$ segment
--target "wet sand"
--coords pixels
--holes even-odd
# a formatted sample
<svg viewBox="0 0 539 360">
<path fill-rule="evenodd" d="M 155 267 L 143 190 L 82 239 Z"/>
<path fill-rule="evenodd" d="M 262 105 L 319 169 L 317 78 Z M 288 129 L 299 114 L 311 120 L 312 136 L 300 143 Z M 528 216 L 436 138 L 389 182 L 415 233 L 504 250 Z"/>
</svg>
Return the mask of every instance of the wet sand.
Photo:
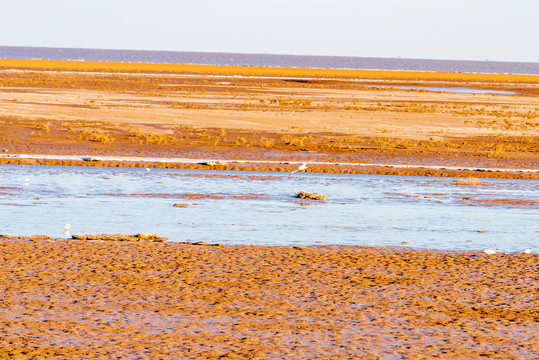
<svg viewBox="0 0 539 360">
<path fill-rule="evenodd" d="M 0 243 L 2 298 L 0 305 L 0 358 L 20 359 L 33 358 L 266 359 L 403 359 L 469 359 L 473 358 L 530 359 L 539 356 L 537 340 L 539 313 L 537 309 L 537 275 L 539 268 L 537 255 L 520 253 L 487 255 L 482 252 L 450 252 L 371 248 L 351 246 L 275 247 L 249 246 L 201 246 L 175 243 L 112 242 L 108 241 L 3 239 Z"/>
<path fill-rule="evenodd" d="M 363 173 L 406 175 L 539 178 L 538 172 L 530 174 L 456 171 L 447 168 L 453 166 L 488 168 L 539 169 L 539 76 L 331 70 L 188 66 L 166 67 L 162 65 L 145 64 L 146 72 L 135 71 L 132 64 L 100 64 L 94 69 L 92 63 L 76 62 L 0 61 L 0 147 L 5 153 L 138 156 L 172 158 L 183 157 L 229 160 L 236 159 L 367 163 L 376 164 L 439 166 L 439 170 L 383 167 L 312 166 L 306 171 Z M 456 88 L 515 92 L 517 95 L 451 93 L 421 90 L 421 87 Z M 223 167 L 236 170 L 267 170 L 292 171 L 289 165 L 256 165 Z M 76 164 L 72 162 L 48 160 L 37 161 L 1 158 L 2 163 Z M 169 164 L 148 165 L 159 167 L 202 167 L 197 164 Z M 112 162 L 108 164 L 87 163 L 82 165 L 127 166 Z M 416 90 L 402 89 L 396 86 L 413 86 Z"/>
</svg>

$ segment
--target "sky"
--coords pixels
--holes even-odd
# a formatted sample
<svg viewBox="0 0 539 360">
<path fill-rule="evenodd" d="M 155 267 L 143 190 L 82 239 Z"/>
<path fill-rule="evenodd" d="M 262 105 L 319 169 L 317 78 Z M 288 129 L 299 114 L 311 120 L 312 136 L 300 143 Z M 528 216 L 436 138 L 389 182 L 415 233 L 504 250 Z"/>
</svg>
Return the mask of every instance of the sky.
<svg viewBox="0 0 539 360">
<path fill-rule="evenodd" d="M 1 5 L 0 46 L 21 46 L 209 52 L 376 57 L 397 58 L 539 62 L 539 0 L 385 0 L 190 0 L 12 0 Z"/>
</svg>

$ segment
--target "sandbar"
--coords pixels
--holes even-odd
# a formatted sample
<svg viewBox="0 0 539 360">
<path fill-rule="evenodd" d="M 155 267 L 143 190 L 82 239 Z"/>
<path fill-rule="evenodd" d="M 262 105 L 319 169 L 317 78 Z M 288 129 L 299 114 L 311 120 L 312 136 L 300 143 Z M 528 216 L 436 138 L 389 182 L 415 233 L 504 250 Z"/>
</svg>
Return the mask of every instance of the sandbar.
<svg viewBox="0 0 539 360">
<path fill-rule="evenodd" d="M 3 154 L 42 154 L 55 155 L 207 158 L 224 162 L 237 159 L 298 162 L 307 161 L 335 164 L 309 167 L 307 171 L 442 176 L 539 178 L 539 75 L 437 73 L 316 69 L 299 69 L 151 64 L 134 64 L 0 59 L 0 148 Z M 292 171 L 292 166 L 260 164 L 247 166 L 221 166 L 216 169 Z M 0 163 L 82 165 L 72 161 L 2 158 Z M 149 166 L 205 168 L 199 164 L 155 163 Z M 102 163 L 88 162 L 84 166 L 134 166 L 115 162 Z M 453 167 L 508 170 L 501 173 L 497 171 L 459 171 Z M 465 87 L 479 93 L 450 92 Z M 343 163 L 375 164 L 371 166 L 342 166 Z M 537 170 L 522 175 L 517 169 Z M 439 87 L 445 91 L 425 90 Z M 499 94 L 501 90 L 515 95 Z"/>
</svg>

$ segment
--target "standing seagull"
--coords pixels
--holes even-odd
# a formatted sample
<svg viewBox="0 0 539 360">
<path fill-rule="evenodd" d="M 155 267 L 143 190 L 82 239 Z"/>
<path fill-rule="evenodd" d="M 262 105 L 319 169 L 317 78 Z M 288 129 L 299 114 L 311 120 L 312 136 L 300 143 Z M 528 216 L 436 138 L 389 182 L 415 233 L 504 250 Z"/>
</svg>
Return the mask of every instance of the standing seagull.
<svg viewBox="0 0 539 360">
<path fill-rule="evenodd" d="M 72 226 L 71 222 L 62 226 L 62 232 L 64 236 L 68 238 L 71 237 L 71 234 L 69 230 Z"/>
<path fill-rule="evenodd" d="M 293 175 L 294 173 L 299 171 L 304 170 L 307 168 L 307 164 L 311 161 L 307 162 L 305 162 L 301 164 L 298 168 L 292 171 L 289 175 L 289 177 Z"/>
</svg>

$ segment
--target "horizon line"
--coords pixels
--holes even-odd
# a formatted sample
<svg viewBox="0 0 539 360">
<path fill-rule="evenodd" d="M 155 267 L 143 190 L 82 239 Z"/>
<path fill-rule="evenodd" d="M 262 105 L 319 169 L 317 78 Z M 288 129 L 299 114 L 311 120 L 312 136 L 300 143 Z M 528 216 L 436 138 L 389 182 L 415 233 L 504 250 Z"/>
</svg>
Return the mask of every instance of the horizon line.
<svg viewBox="0 0 539 360">
<path fill-rule="evenodd" d="M 325 55 L 303 54 L 266 53 L 247 52 L 245 53 L 237 52 L 215 51 L 199 51 L 177 50 L 161 50 L 139 49 L 106 48 L 82 47 L 48 46 L 34 46 L 12 45 L 0 45 L 0 49 L 5 48 L 32 49 L 67 50 L 98 51 L 120 51 L 125 52 L 172 53 L 195 54 L 212 54 L 231 55 L 270 56 L 294 57 L 325 58 L 356 59 L 380 59 L 389 60 L 412 61 L 418 61 L 453 62 L 495 63 L 514 64 L 530 64 L 539 65 L 539 62 L 525 61 L 492 60 L 456 59 L 424 58 L 398 57 L 367 56 L 347 55 Z"/>
</svg>

